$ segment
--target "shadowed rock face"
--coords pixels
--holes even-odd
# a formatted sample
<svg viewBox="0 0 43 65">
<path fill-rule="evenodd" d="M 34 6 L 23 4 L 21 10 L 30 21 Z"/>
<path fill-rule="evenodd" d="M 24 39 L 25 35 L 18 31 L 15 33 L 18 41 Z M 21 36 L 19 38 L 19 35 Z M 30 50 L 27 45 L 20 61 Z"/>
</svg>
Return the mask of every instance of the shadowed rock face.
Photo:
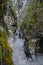
<svg viewBox="0 0 43 65">
<path fill-rule="evenodd" d="M 39 2 L 43 2 L 43 0 L 36 0 Z"/>
<path fill-rule="evenodd" d="M 43 37 L 40 37 L 40 40 L 37 40 L 35 48 L 37 47 L 38 49 L 35 49 L 36 52 L 37 53 L 37 51 L 38 51 L 38 53 L 43 53 Z M 39 48 L 38 47 L 39 47 Z M 38 50 L 39 50 L 39 51 Z"/>
<path fill-rule="evenodd" d="M 39 44 L 40 46 L 40 51 L 38 52 L 43 53 L 43 37 L 41 37 L 40 40 Z"/>
<path fill-rule="evenodd" d="M 41 2 L 43 2 L 43 0 L 38 0 Z"/>
</svg>

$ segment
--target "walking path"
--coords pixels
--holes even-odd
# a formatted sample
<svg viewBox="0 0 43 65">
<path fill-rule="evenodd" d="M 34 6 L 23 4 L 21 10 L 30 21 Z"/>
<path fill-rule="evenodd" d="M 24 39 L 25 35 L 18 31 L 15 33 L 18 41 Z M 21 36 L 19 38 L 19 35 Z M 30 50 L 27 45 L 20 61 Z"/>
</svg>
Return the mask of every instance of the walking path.
<svg viewBox="0 0 43 65">
<path fill-rule="evenodd" d="M 43 65 L 43 56 L 38 56 L 37 60 L 32 61 L 34 62 L 29 62 L 29 59 L 28 62 L 24 53 L 24 47 L 23 49 L 24 40 L 17 37 L 16 37 L 15 41 L 13 37 L 10 37 L 9 40 L 11 46 L 13 50 L 13 61 L 15 65 Z M 34 58 L 34 55 L 31 56 Z"/>
</svg>

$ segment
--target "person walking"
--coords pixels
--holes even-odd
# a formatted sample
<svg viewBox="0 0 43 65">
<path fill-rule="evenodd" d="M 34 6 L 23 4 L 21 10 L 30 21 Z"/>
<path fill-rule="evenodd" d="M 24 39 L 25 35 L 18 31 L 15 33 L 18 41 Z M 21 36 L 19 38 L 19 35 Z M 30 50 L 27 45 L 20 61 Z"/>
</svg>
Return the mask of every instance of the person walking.
<svg viewBox="0 0 43 65">
<path fill-rule="evenodd" d="M 30 52 L 28 41 L 25 37 L 24 47 L 24 51 L 28 60 L 29 57 L 29 61 L 33 61 L 32 56 Z"/>
</svg>

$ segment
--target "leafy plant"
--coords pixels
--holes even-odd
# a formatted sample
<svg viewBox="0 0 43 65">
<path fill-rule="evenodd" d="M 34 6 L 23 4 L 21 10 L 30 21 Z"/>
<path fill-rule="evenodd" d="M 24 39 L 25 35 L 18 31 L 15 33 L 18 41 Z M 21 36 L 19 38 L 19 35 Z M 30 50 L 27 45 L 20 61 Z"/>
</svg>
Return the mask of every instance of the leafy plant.
<svg viewBox="0 0 43 65">
<path fill-rule="evenodd" d="M 32 36 L 30 35 L 34 32 L 32 31 L 36 29 L 39 30 L 40 28 L 40 31 L 43 31 L 43 13 L 42 15 L 43 11 L 43 2 L 39 3 L 41 2 L 37 2 L 37 0 L 35 0 L 35 3 L 31 4 L 33 5 L 28 6 L 28 8 L 26 12 L 26 14 L 20 28 L 22 29 L 23 28 L 27 29 L 26 30 L 26 34 L 24 35 L 28 36 Z M 37 33 L 37 32 L 36 31 L 36 33 Z"/>
<path fill-rule="evenodd" d="M 13 65 L 12 56 L 12 50 L 8 43 L 8 41 L 6 35 L 6 31 L 2 31 L 4 32 L 0 31 L 0 57 L 2 60 L 2 64 L 3 62 L 3 58 L 5 63 L 6 61 L 8 64 L 9 65 Z"/>
<path fill-rule="evenodd" d="M 7 2 L 9 1 L 9 3 L 11 2 L 9 0 L 6 1 L 7 0 L 0 0 L 0 26 L 3 27 L 3 31 L 1 28 L 0 33 L 0 61 L 1 63 L 0 64 L 5 65 L 14 65 L 12 59 L 12 51 L 13 51 L 11 47 L 9 46 L 7 37 L 7 33 L 6 30 L 7 32 L 6 25 L 6 24 L 4 20 L 4 16 L 6 13 L 7 6 Z M 14 11 L 16 10 L 13 10 L 11 6 L 13 4 L 10 4 L 11 14 L 12 13 L 14 13 L 14 15 L 13 14 L 11 15 L 15 17 L 15 20 L 17 20 L 17 18 L 15 12 Z M 14 12 L 12 12 L 12 11 L 13 11 Z"/>
</svg>

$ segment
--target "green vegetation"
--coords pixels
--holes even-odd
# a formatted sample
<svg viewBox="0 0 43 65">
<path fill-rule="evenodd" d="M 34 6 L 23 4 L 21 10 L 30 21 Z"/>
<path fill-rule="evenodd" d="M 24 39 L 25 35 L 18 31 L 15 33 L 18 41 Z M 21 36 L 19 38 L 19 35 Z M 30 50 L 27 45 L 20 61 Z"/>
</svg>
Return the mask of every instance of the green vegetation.
<svg viewBox="0 0 43 65">
<path fill-rule="evenodd" d="M 34 1 L 36 2 L 32 5 L 28 6 L 28 9 L 27 9 L 25 17 L 21 25 L 20 29 L 22 30 L 24 27 L 26 30 L 26 34 L 25 32 L 26 36 L 32 36 L 30 35 L 34 32 L 32 31 L 36 29 L 42 31 L 43 31 L 43 13 L 42 15 L 43 11 L 43 2 L 39 3 L 41 2 Z"/>
<path fill-rule="evenodd" d="M 33 52 L 34 46 L 34 45 L 31 40 L 31 39 L 28 38 L 34 38 L 39 37 L 39 32 L 38 34 L 37 30 L 42 32 L 43 30 L 43 2 L 38 2 L 35 0 L 35 4 L 34 2 L 31 6 L 31 4 L 29 5 L 25 14 L 25 16 L 21 25 L 20 29 L 22 32 L 24 28 L 26 30 L 25 37 L 27 37 L 29 40 L 30 41 L 29 44 L 32 52 L 35 53 Z"/>
<path fill-rule="evenodd" d="M 7 0 L 9 1 L 10 10 L 12 17 L 14 17 L 15 20 L 17 20 L 17 17 L 15 13 L 16 11 L 14 6 L 11 0 Z"/>
<path fill-rule="evenodd" d="M 14 24 L 17 25 L 17 17 L 15 13 L 15 9 L 13 8 L 13 4 L 11 0 L 0 0 L 0 28 L 1 26 L 0 31 L 0 64 L 3 65 L 14 65 L 12 59 L 12 51 L 13 51 L 11 47 L 10 47 L 8 43 L 7 34 L 8 30 L 7 25 L 4 20 L 4 16 L 6 15 L 7 5 L 8 1 L 9 3 L 10 11 L 12 16 L 14 19 Z"/>
<path fill-rule="evenodd" d="M 6 31 L 5 30 L 3 31 L 0 30 L 0 63 L 1 61 L 3 65 L 4 64 L 5 65 L 5 64 L 9 65 L 13 65 L 12 56 L 12 50 L 8 43 L 8 41 L 6 35 Z"/>
<path fill-rule="evenodd" d="M 12 24 L 16 25 L 17 28 L 17 17 L 15 13 L 15 6 L 14 8 L 13 4 L 11 0 L 5 1 L 7 0 L 1 0 L 0 3 L 0 25 L 1 25 L 5 28 L 6 28 L 7 31 L 7 25 L 4 20 L 4 16 L 6 16 L 7 5 L 9 1 L 9 4 L 11 16 L 14 18 L 14 23 Z"/>
</svg>

